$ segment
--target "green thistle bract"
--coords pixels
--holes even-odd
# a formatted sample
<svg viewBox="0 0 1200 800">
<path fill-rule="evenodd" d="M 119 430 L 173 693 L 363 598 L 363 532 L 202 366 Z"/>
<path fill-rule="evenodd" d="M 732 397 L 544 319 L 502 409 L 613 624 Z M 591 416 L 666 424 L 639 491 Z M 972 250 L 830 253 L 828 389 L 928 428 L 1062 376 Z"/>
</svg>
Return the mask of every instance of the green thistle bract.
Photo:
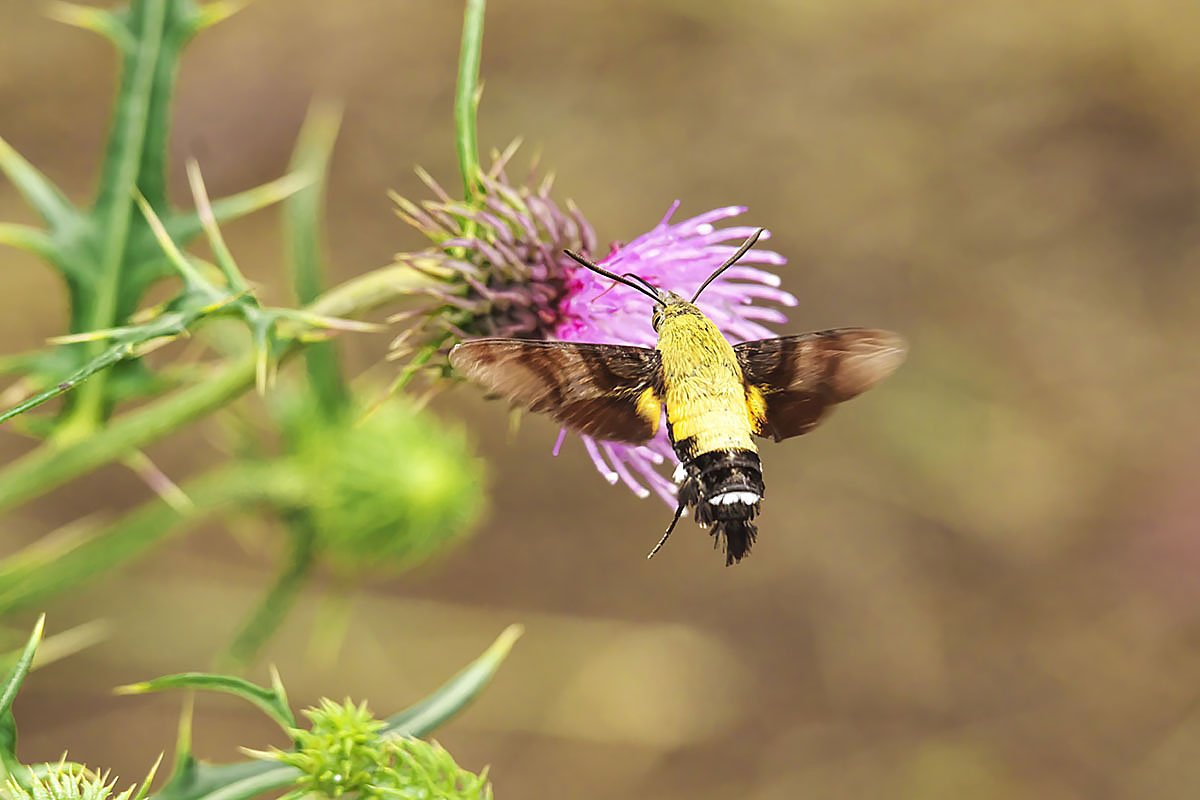
<svg viewBox="0 0 1200 800">
<path fill-rule="evenodd" d="M 317 546 L 333 564 L 352 571 L 380 565 L 409 566 L 422 561 L 468 533 L 484 508 L 482 462 L 473 454 L 463 429 L 449 429 L 440 420 L 403 398 L 394 398 L 360 421 L 355 413 L 333 421 L 305 406 L 284 413 L 284 427 L 289 436 L 290 462 L 303 483 L 299 496 L 315 532 Z"/>
<path fill-rule="evenodd" d="M 6 782 L 0 795 L 8 800 L 129 800 L 136 787 L 132 787 L 117 795 L 113 795 L 116 779 L 110 780 L 107 772 L 99 775 L 91 772 L 81 765 L 64 761 L 31 767 L 28 789 L 10 777 Z"/>
<path fill-rule="evenodd" d="M 381 736 L 385 723 L 374 719 L 364 703 L 357 705 L 347 699 L 341 704 L 322 698 L 319 707 L 302 712 L 313 722 L 310 730 L 296 729 L 289 731 L 297 745 L 296 750 L 252 754 L 273 759 L 297 768 L 303 774 L 285 800 L 294 800 L 312 792 L 334 799 L 349 794 L 380 800 L 408 799 L 417 800 L 490 800 L 492 793 L 485 774 L 476 775 L 460 768 L 440 745 L 415 739 Z"/>
<path fill-rule="evenodd" d="M 562 208 L 551 198 L 552 179 L 511 183 L 504 169 L 515 148 L 497 156 L 491 169 L 479 178 L 483 191 L 479 208 L 453 199 L 426 172 L 418 172 L 437 198 L 417 204 L 395 195 L 399 216 L 433 240 L 436 247 L 416 253 L 399 254 L 395 259 L 442 281 L 443 287 L 424 291 L 431 301 L 396 318 L 416 320 L 394 344 L 394 354 L 401 355 L 426 342 L 486 336 L 550 339 L 563 320 L 559 309 L 568 292 L 567 281 L 575 263 L 562 253 L 566 248 L 587 254 L 594 251 L 597 239 L 591 226 L 571 202 Z"/>
</svg>

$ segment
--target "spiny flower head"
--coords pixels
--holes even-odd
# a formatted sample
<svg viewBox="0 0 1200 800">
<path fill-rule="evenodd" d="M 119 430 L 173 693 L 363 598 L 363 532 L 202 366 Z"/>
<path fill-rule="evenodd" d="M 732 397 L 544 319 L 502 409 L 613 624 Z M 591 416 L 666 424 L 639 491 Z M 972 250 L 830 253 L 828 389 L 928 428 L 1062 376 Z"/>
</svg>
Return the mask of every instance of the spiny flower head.
<svg viewBox="0 0 1200 800">
<path fill-rule="evenodd" d="M 374 718 L 364 703 L 356 705 L 348 699 L 340 704 L 323 698 L 319 706 L 303 712 L 312 723 L 310 730 L 294 729 L 289 731 L 297 745 L 294 751 L 273 750 L 269 752 L 247 751 L 256 756 L 273 759 L 297 768 L 301 774 L 294 789 L 285 796 L 293 800 L 312 793 L 335 799 L 350 793 L 371 800 L 490 800 L 492 793 L 484 773 L 477 775 L 458 767 L 451 756 L 437 743 L 411 738 L 384 735 L 385 723 Z"/>
<path fill-rule="evenodd" d="M 483 463 L 475 456 L 462 428 L 449 428 L 427 410 L 418 408 L 409 398 L 397 398 L 380 406 L 364 418 L 352 421 L 353 414 L 330 420 L 317 411 L 311 393 L 290 395 L 277 406 L 289 449 L 288 464 L 296 477 L 298 504 L 306 510 L 320 549 L 330 562 L 345 572 L 356 573 L 383 566 L 408 567 L 424 561 L 469 534 L 485 507 Z"/>
<path fill-rule="evenodd" d="M 590 254 L 595 248 L 595 232 L 572 203 L 560 208 L 551 197 L 552 177 L 537 182 L 533 175 L 523 184 L 511 184 L 504 169 L 515 148 L 498 155 L 491 169 L 479 177 L 482 198 L 476 206 L 452 199 L 432 177 L 420 170 L 419 174 L 437 198 L 418 205 L 396 195 L 400 216 L 435 242 L 436 247 L 413 254 L 398 254 L 397 263 L 407 264 L 437 280 L 439 285 L 421 291 L 430 301 L 393 319 L 415 318 L 416 322 L 393 344 L 393 355 L 410 353 L 414 345 L 440 333 L 443 341 L 484 336 L 550 339 L 564 322 L 564 303 L 569 293 L 568 281 L 574 271 L 574 262 L 562 252 L 566 248 Z"/>
<path fill-rule="evenodd" d="M 480 199 L 473 204 L 453 200 L 435 181 L 421 173 L 437 198 L 419 205 L 397 197 L 401 216 L 431 238 L 438 246 L 418 253 L 397 255 L 397 261 L 427 274 L 437 285 L 422 291 L 429 301 L 393 319 L 412 323 L 394 342 L 394 357 L 413 356 L 413 370 L 462 339 L 491 336 L 653 346 L 658 339 L 651 325 L 652 306 L 644 295 L 587 270 L 562 252 L 566 248 L 595 259 L 596 237 L 592 227 L 572 203 L 560 208 L 550 196 L 551 180 L 510 183 L 504 168 L 512 154 L 511 147 L 480 180 Z M 663 289 L 689 296 L 756 229 L 744 226 L 718 228 L 715 224 L 745 212 L 744 207 L 723 207 L 677 222 L 670 221 L 679 205 L 675 202 L 655 228 L 625 244 L 614 244 L 599 263 L 618 274 L 630 272 Z M 777 252 L 753 249 L 707 288 L 698 305 L 732 343 L 775 335 L 764 324 L 787 321 L 781 310 L 760 303 L 794 306 L 796 299 L 779 288 L 780 278 L 762 267 L 785 263 Z M 678 462 L 662 425 L 658 437 L 641 447 L 580 437 L 597 470 L 611 483 L 622 482 L 642 498 L 653 492 L 674 508 L 676 486 L 657 470 Z M 567 433 L 562 430 L 552 452 L 557 455 Z"/>
<path fill-rule="evenodd" d="M 89 771 L 81 764 L 66 762 L 65 758 L 59 762 L 35 766 L 30 769 L 28 789 L 10 776 L 3 786 L 0 795 L 8 800 L 129 800 L 136 787 L 132 787 L 116 795 L 112 794 L 116 784 L 116 779 L 109 780 L 109 773 L 96 774 Z"/>
<path fill-rule="evenodd" d="M 318 708 L 307 709 L 302 712 L 311 722 L 311 729 L 293 729 L 289 732 L 297 746 L 295 751 L 272 750 L 270 756 L 301 771 L 302 777 L 297 783 L 296 789 L 336 798 L 345 793 L 358 793 L 369 785 L 375 770 L 383 757 L 378 745 L 380 733 L 386 724 L 374 718 L 364 702 L 356 705 L 348 699 L 341 705 L 323 697 Z"/>
</svg>

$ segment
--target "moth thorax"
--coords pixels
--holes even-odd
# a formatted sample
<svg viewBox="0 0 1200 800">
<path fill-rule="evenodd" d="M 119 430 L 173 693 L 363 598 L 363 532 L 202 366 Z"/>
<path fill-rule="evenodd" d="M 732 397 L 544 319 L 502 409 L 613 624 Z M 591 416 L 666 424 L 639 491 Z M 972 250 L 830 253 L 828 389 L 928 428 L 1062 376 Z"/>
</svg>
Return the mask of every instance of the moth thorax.
<svg viewBox="0 0 1200 800">
<path fill-rule="evenodd" d="M 665 352 L 672 351 L 681 355 L 690 354 L 696 356 L 707 354 L 710 358 L 715 352 L 733 358 L 733 350 L 716 325 L 694 307 L 688 306 L 689 310 L 672 313 L 669 309 L 665 314 L 659 328 L 659 349 Z"/>
</svg>

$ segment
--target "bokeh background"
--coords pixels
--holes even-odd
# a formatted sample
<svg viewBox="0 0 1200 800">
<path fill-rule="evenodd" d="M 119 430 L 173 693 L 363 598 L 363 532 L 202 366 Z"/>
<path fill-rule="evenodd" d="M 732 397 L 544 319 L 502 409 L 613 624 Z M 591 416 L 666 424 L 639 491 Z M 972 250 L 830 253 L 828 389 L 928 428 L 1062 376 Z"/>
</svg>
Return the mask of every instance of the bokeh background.
<svg viewBox="0 0 1200 800">
<path fill-rule="evenodd" d="M 425 694 L 515 620 L 528 632 L 483 698 L 438 735 L 464 767 L 490 766 L 499 797 L 821 798 L 1185 798 L 1200 795 L 1200 425 L 1198 417 L 1200 311 L 1200 6 L 1171 0 L 745 2 L 492 0 L 484 45 L 480 145 L 501 147 L 518 135 L 557 175 L 558 199 L 574 198 L 607 242 L 649 229 L 676 198 L 684 215 L 742 202 L 788 260 L 783 284 L 800 298 L 789 331 L 862 324 L 903 331 L 913 348 L 905 368 L 808 437 L 763 448 L 768 490 L 755 554 L 731 569 L 689 523 L 653 563 L 643 557 L 670 517 L 667 507 L 601 481 L 577 442 L 552 459 L 553 425 L 531 418 L 509 439 L 505 409 L 464 388 L 437 402 L 439 415 L 466 423 L 491 467 L 492 511 L 474 539 L 437 563 L 354 591 L 341 650 L 312 652 L 308 641 L 330 584 L 317 582 L 270 650 L 296 705 L 351 695 L 386 715 Z M 462 5 L 446 0 L 260 0 L 199 38 L 184 58 L 174 131 L 174 193 L 183 201 L 182 159 L 197 156 L 214 197 L 281 175 L 310 100 L 331 97 L 346 107 L 327 203 L 333 277 L 349 278 L 423 242 L 394 217 L 386 190 L 424 197 L 413 164 L 456 186 L 451 108 Z M 179 697 L 112 698 L 112 685 L 207 666 L 272 574 L 275 552 L 211 525 L 50 606 L 52 629 L 103 617 L 111 627 L 103 643 L 32 675 L 16 706 L 26 760 L 70 755 L 133 780 L 173 741 Z M 0 134 L 80 200 L 90 194 L 114 86 L 114 57 L 96 37 L 49 21 L 30 0 L 0 0 Z M 2 352 L 25 350 L 62 331 L 65 305 L 56 276 L 20 251 L 3 252 L 0 321 Z M 115 467 L 74 484 L 0 521 L 4 553 L 84 513 L 114 513 L 147 497 L 139 480 Z M 238 758 L 237 747 L 284 743 L 262 715 L 233 701 L 203 697 L 196 712 L 196 751 L 216 761 Z M 270 301 L 285 302 L 278 212 L 268 210 L 227 228 L 233 252 Z M 221 457 L 211 419 L 149 451 L 177 479 Z M 384 380 L 385 334 L 342 340 L 353 365 Z M 34 221 L 8 184 L 0 184 L 0 219 Z M 0 459 L 29 446 L 0 430 Z"/>
</svg>

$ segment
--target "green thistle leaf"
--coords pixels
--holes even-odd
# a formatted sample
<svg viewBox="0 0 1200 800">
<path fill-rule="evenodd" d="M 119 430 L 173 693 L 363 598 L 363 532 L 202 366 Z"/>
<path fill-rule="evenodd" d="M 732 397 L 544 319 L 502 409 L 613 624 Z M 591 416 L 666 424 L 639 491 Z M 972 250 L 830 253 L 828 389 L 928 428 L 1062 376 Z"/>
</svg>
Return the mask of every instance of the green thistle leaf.
<svg viewBox="0 0 1200 800">
<path fill-rule="evenodd" d="M 514 624 L 505 629 L 489 648 L 479 657 L 431 695 L 411 707 L 388 718 L 385 732 L 391 735 L 418 737 L 428 735 L 458 713 L 481 692 L 524 631 L 523 626 Z"/>
<path fill-rule="evenodd" d="M 443 800 L 478 800 L 492 796 L 485 776 L 461 769 L 440 745 L 413 738 L 382 735 L 386 725 L 372 716 L 364 703 L 357 705 L 348 700 L 339 704 L 323 698 L 319 707 L 303 712 L 312 722 L 311 729 L 291 731 L 297 745 L 294 751 L 275 751 L 255 754 L 262 758 L 275 760 L 298 769 L 301 776 L 288 796 L 296 799 L 313 793 L 336 799 L 349 793 L 373 800 L 388 798 L 436 798 Z"/>
<path fill-rule="evenodd" d="M 273 760 L 258 760 L 225 765 L 210 765 L 195 760 L 188 752 L 187 742 L 183 741 L 179 750 L 185 755 L 179 761 L 175 773 L 163 789 L 151 796 L 150 800 L 248 800 L 261 794 L 294 784 L 303 775 L 297 768 Z M 425 735 L 463 709 L 488 684 L 522 632 L 521 627 L 514 625 L 505 630 L 485 652 L 431 695 L 407 710 L 388 719 L 380 733 L 387 738 Z M 490 795 L 481 793 L 480 800 L 486 800 Z"/>
<path fill-rule="evenodd" d="M 0 779 L 9 779 L 17 772 L 23 770 L 16 756 L 17 731 L 14 718 L 11 711 L 11 705 L 22 683 L 30 668 L 44 630 L 45 615 L 41 614 L 21 654 L 16 663 L 0 685 Z"/>
<path fill-rule="evenodd" d="M 4 173 L 25 199 L 30 206 L 52 229 L 66 227 L 79 220 L 82 216 L 53 182 L 23 157 L 2 138 L 0 138 L 0 172 Z"/>
<path fill-rule="evenodd" d="M 273 676 L 273 686 L 269 689 L 235 676 L 205 673 L 182 673 L 164 676 L 148 681 L 116 687 L 114 692 L 122 695 L 142 694 L 172 689 L 194 689 L 228 693 L 246 700 L 260 709 L 286 729 L 293 728 L 297 722 L 287 704 L 287 700 L 277 676 Z"/>
<path fill-rule="evenodd" d="M 23 680 L 28 673 L 44 630 L 45 617 L 43 613 L 36 623 L 32 633 L 15 665 L 0 685 L 0 717 L 11 714 L 11 705 Z"/>
</svg>

